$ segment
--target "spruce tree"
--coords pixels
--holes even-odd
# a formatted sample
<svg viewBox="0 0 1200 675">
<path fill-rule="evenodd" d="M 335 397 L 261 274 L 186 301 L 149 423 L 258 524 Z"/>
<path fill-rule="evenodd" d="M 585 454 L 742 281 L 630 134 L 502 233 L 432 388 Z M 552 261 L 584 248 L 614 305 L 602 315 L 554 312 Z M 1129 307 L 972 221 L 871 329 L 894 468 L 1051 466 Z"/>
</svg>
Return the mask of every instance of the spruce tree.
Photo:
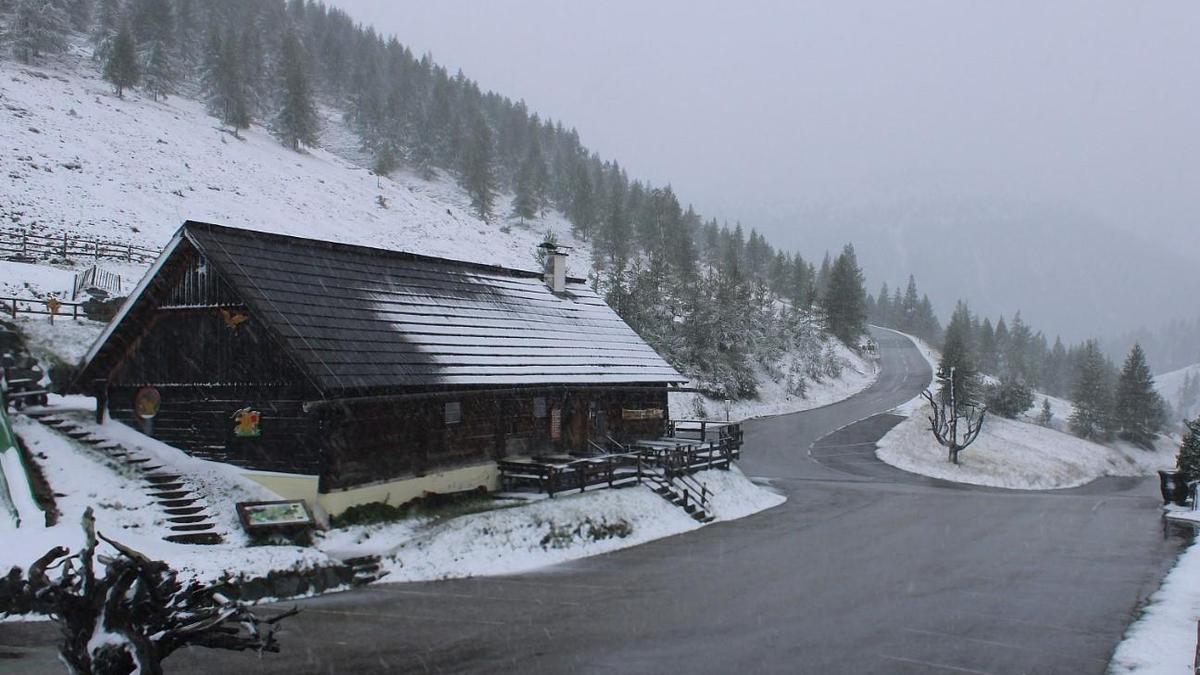
<svg viewBox="0 0 1200 675">
<path fill-rule="evenodd" d="M 312 147 L 317 145 L 319 138 L 319 123 L 307 68 L 307 56 L 302 44 L 293 32 L 289 31 L 285 36 L 281 45 L 278 77 L 280 84 L 278 104 L 272 127 L 273 134 L 285 145 L 298 151 L 302 145 Z"/>
<path fill-rule="evenodd" d="M 1105 358 L 1097 341 L 1089 340 L 1083 345 L 1076 368 L 1075 381 L 1072 391 L 1074 410 L 1069 421 L 1070 428 L 1074 434 L 1086 439 L 1101 441 L 1110 438 L 1112 429 L 1113 384 Z"/>
<path fill-rule="evenodd" d="M 462 184 L 470 197 L 473 207 L 482 219 L 487 220 L 493 215 L 496 189 L 496 181 L 493 164 L 495 152 L 492 129 L 482 112 L 476 109 L 471 117 L 470 126 L 470 134 L 464 150 L 461 172 Z"/>
<path fill-rule="evenodd" d="M 104 78 L 113 84 L 118 97 L 123 97 L 123 93 L 126 88 L 136 85 L 140 77 L 135 44 L 130 30 L 127 25 L 122 25 L 116 34 L 103 69 Z"/>
<path fill-rule="evenodd" d="M 142 71 L 142 79 L 144 88 L 151 96 L 154 101 L 165 97 L 174 91 L 174 75 L 168 51 L 163 42 L 157 40 L 152 42 L 146 51 Z"/>
<path fill-rule="evenodd" d="M 1193 420 L 1184 420 L 1186 430 L 1177 457 L 1177 467 L 1187 481 L 1200 480 L 1200 417 Z"/>
<path fill-rule="evenodd" d="M 849 346 L 856 346 L 858 339 L 866 332 L 866 294 L 862 272 L 858 265 L 853 245 L 848 243 L 831 267 L 825 295 L 822 304 L 831 334 Z"/>
<path fill-rule="evenodd" d="M 894 327 L 892 320 L 892 308 L 889 288 L 885 281 L 881 287 L 875 303 L 875 316 L 871 319 L 876 324 L 887 327 Z"/>
<path fill-rule="evenodd" d="M 1039 425 L 1048 428 L 1052 426 L 1053 414 L 1050 402 L 1048 398 L 1044 397 L 1041 408 L 1037 421 Z"/>
<path fill-rule="evenodd" d="M 66 40 L 70 27 L 70 19 L 62 0 L 18 0 L 6 33 L 7 40 L 11 45 L 12 52 L 15 58 L 25 63 L 29 63 L 44 54 L 60 52 L 66 49 Z"/>
<path fill-rule="evenodd" d="M 943 402 L 949 403 L 951 399 L 951 384 L 953 384 L 953 397 L 956 407 L 976 405 L 979 399 L 980 382 L 972 338 L 972 317 L 969 309 L 965 302 L 959 301 L 946 329 L 938 371 L 939 387 L 939 394 Z"/>
<path fill-rule="evenodd" d="M 512 205 L 514 215 L 524 220 L 533 219 L 539 215 L 543 207 L 543 201 L 548 182 L 547 170 L 536 135 L 531 137 L 526 153 L 517 176 L 514 199 Z"/>
<path fill-rule="evenodd" d="M 1154 385 L 1153 377 L 1140 344 L 1135 343 L 1124 364 L 1118 381 L 1114 414 L 1114 425 L 1122 439 L 1148 449 L 1152 448 L 1154 438 L 1165 422 L 1165 406 Z"/>
<path fill-rule="evenodd" d="M 205 59 L 202 83 L 210 113 L 219 118 L 222 123 L 232 128 L 235 138 L 239 129 L 249 128 L 251 121 L 250 107 L 238 53 L 236 35 L 230 30 L 224 37 L 214 30 L 210 33 Z"/>
</svg>

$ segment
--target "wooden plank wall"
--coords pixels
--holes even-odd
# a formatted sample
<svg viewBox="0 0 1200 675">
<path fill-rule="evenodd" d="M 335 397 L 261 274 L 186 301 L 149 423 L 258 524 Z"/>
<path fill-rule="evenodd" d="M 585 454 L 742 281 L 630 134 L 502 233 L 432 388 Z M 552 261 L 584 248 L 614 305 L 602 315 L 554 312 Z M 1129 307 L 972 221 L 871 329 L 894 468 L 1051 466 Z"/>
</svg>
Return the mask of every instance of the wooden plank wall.
<svg viewBox="0 0 1200 675">
<path fill-rule="evenodd" d="M 282 388 L 238 387 L 160 387 L 162 404 L 158 415 L 148 424 L 134 414 L 133 403 L 138 387 L 123 386 L 110 388 L 108 410 L 112 417 L 163 442 L 183 450 L 196 457 L 224 462 L 252 469 L 316 475 L 320 472 L 320 441 L 322 433 L 319 422 L 302 411 L 303 400 L 295 391 Z M 245 406 L 262 413 L 261 434 L 258 438 L 239 438 L 234 433 L 234 413 Z"/>
</svg>

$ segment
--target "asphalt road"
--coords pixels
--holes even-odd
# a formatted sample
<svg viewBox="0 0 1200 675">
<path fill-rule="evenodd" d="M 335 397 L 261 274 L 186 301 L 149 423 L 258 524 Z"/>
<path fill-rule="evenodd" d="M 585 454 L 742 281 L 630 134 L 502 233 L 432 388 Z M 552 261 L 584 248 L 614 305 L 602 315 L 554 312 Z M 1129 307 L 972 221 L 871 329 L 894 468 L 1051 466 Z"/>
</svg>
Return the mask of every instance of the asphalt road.
<svg viewBox="0 0 1200 675">
<path fill-rule="evenodd" d="M 415 584 L 382 584 L 302 602 L 303 613 L 288 620 L 282 654 L 262 656 L 195 650 L 176 654 L 167 663 L 172 673 L 544 672 L 549 673 L 1102 673 L 1134 611 L 1170 566 L 1189 535 L 1163 528 L 1153 480 L 1103 479 L 1081 489 L 1037 493 L 968 487 L 915 476 L 877 462 L 873 442 L 900 418 L 879 414 L 915 396 L 929 381 L 929 368 L 907 339 L 879 332 L 883 372 L 875 385 L 858 396 L 826 408 L 748 423 L 742 469 L 789 496 L 785 505 L 744 519 L 526 575 Z M 0 660 L 0 671 L 41 672 L 55 636 L 51 627 L 0 625 L 0 652 L 24 657 Z"/>
</svg>

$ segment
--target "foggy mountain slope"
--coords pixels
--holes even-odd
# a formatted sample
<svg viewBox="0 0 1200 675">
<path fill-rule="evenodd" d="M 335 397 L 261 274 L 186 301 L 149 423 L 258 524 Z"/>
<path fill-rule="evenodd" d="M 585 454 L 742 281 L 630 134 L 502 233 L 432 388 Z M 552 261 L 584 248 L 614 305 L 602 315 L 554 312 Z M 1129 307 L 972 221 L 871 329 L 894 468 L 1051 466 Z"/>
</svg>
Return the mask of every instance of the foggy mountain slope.
<svg viewBox="0 0 1200 675">
<path fill-rule="evenodd" d="M 162 247 L 185 218 L 528 269 L 536 266 L 533 253 L 546 228 L 555 230 L 563 243 L 574 244 L 568 223 L 555 212 L 528 224 L 485 223 L 473 214 L 468 197 L 449 179 L 426 181 L 401 171 L 382 179 L 323 148 L 296 154 L 258 125 L 242 132 L 240 141 L 221 129 L 200 103 L 178 95 L 155 103 L 138 92 L 128 91 L 125 99 L 116 98 L 85 51 L 74 51 L 57 64 L 27 66 L 0 59 L 0 134 L 6 149 L 0 156 L 0 172 L 6 183 L 0 206 L 0 227 L 105 238 L 145 246 Z M 347 145 L 336 114 L 326 114 L 324 131 L 334 146 Z M 590 266 L 586 254 L 568 259 L 572 274 L 584 274 Z"/>
<path fill-rule="evenodd" d="M 949 315 L 957 298 L 966 299 L 977 314 L 992 317 L 1021 311 L 1026 321 L 1050 336 L 1059 335 L 1072 342 L 1092 336 L 1111 336 L 1200 308 L 1200 280 L 1192 272 L 1196 263 L 1167 246 L 1159 246 L 1081 214 L 1036 204 L 1007 204 L 996 200 L 953 198 L 942 200 L 904 200 L 858 208 L 826 209 L 795 220 L 808 246 L 835 249 L 838 241 L 853 241 L 873 294 L 884 281 L 893 289 L 911 273 L 930 295 L 942 317 Z"/>
</svg>

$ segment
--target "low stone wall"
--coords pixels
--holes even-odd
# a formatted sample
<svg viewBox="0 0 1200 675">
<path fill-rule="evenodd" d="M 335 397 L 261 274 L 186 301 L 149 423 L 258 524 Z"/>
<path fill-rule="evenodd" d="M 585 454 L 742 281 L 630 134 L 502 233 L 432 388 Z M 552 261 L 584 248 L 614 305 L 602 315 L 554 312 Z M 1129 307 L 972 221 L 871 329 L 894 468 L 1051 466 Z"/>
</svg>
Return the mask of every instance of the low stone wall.
<svg viewBox="0 0 1200 675">
<path fill-rule="evenodd" d="M 232 581 L 215 585 L 213 590 L 218 590 L 227 596 L 245 602 L 258 602 L 264 600 L 279 600 L 316 595 L 335 590 L 349 589 L 355 583 L 355 570 L 347 564 L 301 570 L 280 570 L 269 572 L 266 576 Z"/>
</svg>

